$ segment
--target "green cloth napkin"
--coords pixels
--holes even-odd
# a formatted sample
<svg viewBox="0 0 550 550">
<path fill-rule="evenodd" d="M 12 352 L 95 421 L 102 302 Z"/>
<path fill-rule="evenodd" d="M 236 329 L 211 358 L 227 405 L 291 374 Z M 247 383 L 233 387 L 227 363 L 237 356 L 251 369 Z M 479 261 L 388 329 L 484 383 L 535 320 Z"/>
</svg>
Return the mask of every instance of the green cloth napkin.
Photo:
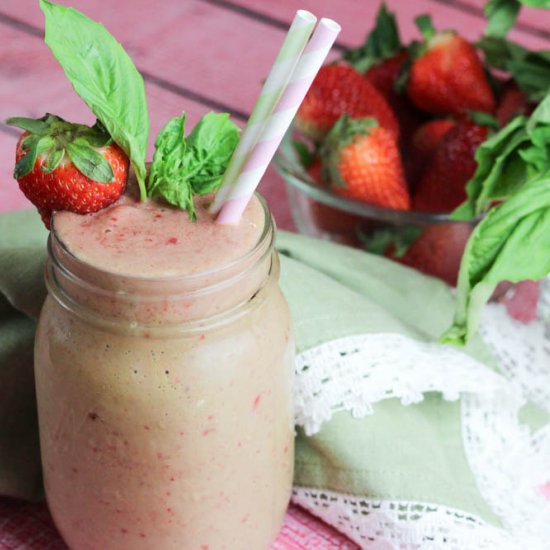
<svg viewBox="0 0 550 550">
<path fill-rule="evenodd" d="M 492 525 L 501 526 L 499 517 L 481 494 L 464 448 L 460 401 L 446 401 L 440 392 L 425 393 L 423 402 L 405 406 L 396 398 L 378 400 L 371 415 L 355 415 L 345 410 L 337 412 L 313 435 L 308 435 L 298 426 L 295 483 L 299 487 L 373 498 L 433 503 L 464 511 Z M 328 342 L 355 335 L 397 334 L 421 342 L 435 341 L 452 320 L 454 302 L 452 291 L 443 283 L 385 259 L 342 246 L 281 232 L 278 238 L 278 247 L 281 257 L 281 285 L 291 307 L 299 355 Z M 42 496 L 32 369 L 33 332 L 45 291 L 42 280 L 46 233 L 36 213 L 28 211 L 0 215 L 0 494 L 32 499 Z M 487 366 L 488 374 L 496 371 L 495 361 L 480 339 L 474 338 L 465 352 Z M 548 421 L 548 415 L 531 404 L 522 413 L 522 419 L 536 427 Z"/>
</svg>

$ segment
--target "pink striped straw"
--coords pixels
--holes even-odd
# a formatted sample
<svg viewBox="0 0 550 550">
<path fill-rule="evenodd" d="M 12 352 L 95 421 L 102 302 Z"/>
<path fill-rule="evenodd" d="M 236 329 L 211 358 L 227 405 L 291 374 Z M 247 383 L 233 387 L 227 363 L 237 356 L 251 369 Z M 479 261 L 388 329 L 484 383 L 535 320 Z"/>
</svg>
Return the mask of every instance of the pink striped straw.
<svg viewBox="0 0 550 550">
<path fill-rule="evenodd" d="M 265 172 L 313 81 L 326 58 L 341 29 L 340 25 L 329 19 L 323 17 L 311 38 L 296 66 L 288 84 L 282 94 L 273 111 L 267 120 L 257 141 L 252 149 L 239 174 L 228 186 L 224 191 L 223 205 L 216 221 L 220 224 L 237 224 L 241 216 Z"/>
</svg>

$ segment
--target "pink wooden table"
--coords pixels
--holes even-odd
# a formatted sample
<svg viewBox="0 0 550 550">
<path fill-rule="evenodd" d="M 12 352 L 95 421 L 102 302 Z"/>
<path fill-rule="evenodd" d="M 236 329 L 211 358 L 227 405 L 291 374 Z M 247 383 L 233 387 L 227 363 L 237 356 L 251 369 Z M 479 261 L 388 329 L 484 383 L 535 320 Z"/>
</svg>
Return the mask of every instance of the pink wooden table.
<svg viewBox="0 0 550 550">
<path fill-rule="evenodd" d="M 138 0 L 59 0 L 82 10 L 91 17 L 102 22 L 123 43 L 145 78 L 151 116 L 153 137 L 168 119 L 186 110 L 190 128 L 206 112 L 213 110 L 231 112 L 239 125 L 244 123 L 296 9 L 301 8 L 335 19 L 344 27 L 332 56 L 345 47 L 361 43 L 378 7 L 379 1 L 337 0 L 166 0 L 158 2 Z M 92 118 L 86 107 L 74 93 L 43 41 L 43 19 L 36 0 L 3 0 L 0 4 L 0 121 L 10 116 L 40 117 L 47 111 L 72 121 L 92 122 Z M 0 498 L 0 550 L 56 550 L 66 548 L 59 538 L 43 505 L 28 504 Z M 415 36 L 414 16 L 423 12 L 432 13 L 436 28 L 457 28 L 468 38 L 476 38 L 483 27 L 482 12 L 483 0 L 387 0 L 388 6 L 398 12 L 404 40 Z M 357 547 L 298 508 L 291 508 L 281 535 L 273 547 L 277 550 L 352 549 Z M 19 132 L 0 122 L 0 211 L 23 209 L 30 206 L 11 177 L 15 145 Z M 534 10 L 523 10 L 519 23 L 511 35 L 514 40 L 538 48 L 550 48 L 550 16 Z M 273 169 L 269 169 L 260 187 L 270 204 L 280 228 L 293 229 L 284 185 Z"/>
</svg>

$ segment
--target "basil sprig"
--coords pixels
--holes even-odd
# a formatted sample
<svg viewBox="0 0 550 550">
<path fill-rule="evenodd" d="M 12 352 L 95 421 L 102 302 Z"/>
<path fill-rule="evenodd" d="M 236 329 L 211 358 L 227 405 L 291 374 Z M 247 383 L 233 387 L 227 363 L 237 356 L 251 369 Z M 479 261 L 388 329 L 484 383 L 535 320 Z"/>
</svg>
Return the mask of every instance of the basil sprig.
<svg viewBox="0 0 550 550">
<path fill-rule="evenodd" d="M 516 282 L 541 279 L 550 273 L 550 93 L 529 118 L 518 117 L 479 147 L 476 153 L 477 169 L 467 188 L 468 200 L 451 215 L 458 220 L 473 220 L 481 217 L 468 242 L 461 261 L 457 290 L 457 307 L 452 327 L 442 337 L 442 342 L 462 345 L 471 337 L 477 328 L 483 307 L 492 294 L 498 283 L 503 281 Z"/>
<path fill-rule="evenodd" d="M 47 0 L 40 0 L 40 6 L 45 16 L 46 26 L 45 41 L 60 64 L 75 90 L 105 127 L 112 138 L 128 155 L 133 165 L 139 185 L 142 201 L 146 196 L 146 167 L 145 163 L 149 128 L 149 119 L 143 80 L 127 53 L 111 34 L 100 24 L 93 21 L 74 9 L 52 3 Z M 87 153 L 82 165 L 92 170 L 97 160 Z M 83 151 L 75 152 L 75 156 Z"/>
<path fill-rule="evenodd" d="M 239 128 L 230 120 L 228 114 L 209 113 L 202 118 L 189 135 L 185 138 L 185 114 L 169 121 L 160 132 L 155 141 L 155 151 L 149 177 L 149 196 L 161 196 L 169 203 L 187 210 L 191 219 L 197 219 L 193 201 L 194 194 L 203 195 L 217 190 L 239 139 Z"/>
</svg>

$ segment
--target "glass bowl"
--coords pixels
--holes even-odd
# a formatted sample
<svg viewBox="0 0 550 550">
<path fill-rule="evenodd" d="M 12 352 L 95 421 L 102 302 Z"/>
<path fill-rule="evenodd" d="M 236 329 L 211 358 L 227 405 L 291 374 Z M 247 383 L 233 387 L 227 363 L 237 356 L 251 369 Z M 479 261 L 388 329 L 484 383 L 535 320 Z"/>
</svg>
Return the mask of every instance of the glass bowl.
<svg viewBox="0 0 550 550">
<path fill-rule="evenodd" d="M 308 236 L 329 240 L 378 253 L 430 275 L 440 278 L 452 286 L 456 285 L 460 261 L 467 241 L 476 223 L 451 220 L 448 214 L 405 211 L 381 208 L 339 196 L 313 180 L 301 163 L 293 144 L 293 135 L 290 131 L 283 140 L 274 160 L 277 171 L 286 182 L 293 219 L 299 231 Z"/>
</svg>

